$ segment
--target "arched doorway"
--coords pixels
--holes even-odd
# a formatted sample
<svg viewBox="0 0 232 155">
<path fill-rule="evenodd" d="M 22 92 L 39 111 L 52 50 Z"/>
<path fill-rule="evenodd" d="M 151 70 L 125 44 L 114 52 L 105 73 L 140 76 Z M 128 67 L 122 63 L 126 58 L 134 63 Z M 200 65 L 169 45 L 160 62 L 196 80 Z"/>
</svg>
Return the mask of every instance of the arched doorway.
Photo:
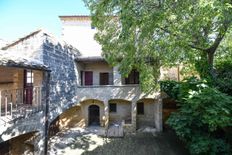
<svg viewBox="0 0 232 155">
<path fill-rule="evenodd" d="M 88 109 L 89 115 L 89 125 L 100 125 L 100 110 L 99 106 L 95 105 L 91 105 L 91 107 L 90 105 Z"/>
</svg>

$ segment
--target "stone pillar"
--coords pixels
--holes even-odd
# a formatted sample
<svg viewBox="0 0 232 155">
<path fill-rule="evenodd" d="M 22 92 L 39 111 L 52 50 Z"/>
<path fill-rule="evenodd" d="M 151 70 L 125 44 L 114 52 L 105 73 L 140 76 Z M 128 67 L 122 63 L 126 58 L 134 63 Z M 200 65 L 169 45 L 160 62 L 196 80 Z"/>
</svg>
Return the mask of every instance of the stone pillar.
<svg viewBox="0 0 232 155">
<path fill-rule="evenodd" d="M 106 129 L 108 128 L 109 124 L 109 106 L 108 101 L 104 101 L 104 106 L 105 104 L 104 108 L 105 118 L 105 124 L 104 125 Z"/>
<path fill-rule="evenodd" d="M 115 67 L 113 67 L 113 84 L 116 85 L 122 85 L 122 82 L 121 75 L 118 70 L 119 67 L 117 66 Z"/>
<path fill-rule="evenodd" d="M 136 101 L 132 101 L 132 106 L 131 113 L 132 121 L 131 119 L 132 123 L 131 121 L 132 124 L 133 132 L 137 131 L 136 130 L 136 124 L 137 110 L 137 102 Z"/>
<path fill-rule="evenodd" d="M 162 105 L 162 100 L 161 95 L 156 101 L 158 102 L 156 103 L 155 104 L 156 109 L 155 107 L 156 111 L 155 112 L 155 123 L 157 131 L 162 131 L 163 130 L 163 126 L 162 111 L 163 113 L 162 108 L 163 110 Z"/>
</svg>

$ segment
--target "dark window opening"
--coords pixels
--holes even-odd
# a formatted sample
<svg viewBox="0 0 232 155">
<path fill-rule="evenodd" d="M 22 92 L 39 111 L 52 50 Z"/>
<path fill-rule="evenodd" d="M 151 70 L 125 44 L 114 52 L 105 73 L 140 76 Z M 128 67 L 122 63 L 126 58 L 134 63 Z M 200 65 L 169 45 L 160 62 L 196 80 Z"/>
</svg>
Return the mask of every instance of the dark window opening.
<svg viewBox="0 0 232 155">
<path fill-rule="evenodd" d="M 142 102 L 138 102 L 137 105 L 137 114 L 139 115 L 143 115 L 144 113 L 144 103 Z"/>
<path fill-rule="evenodd" d="M 91 71 L 85 71 L 84 74 L 85 84 L 86 86 L 93 85 L 93 72 Z"/>
<path fill-rule="evenodd" d="M 83 86 L 83 71 L 81 71 L 80 74 L 81 86 Z"/>
<path fill-rule="evenodd" d="M 135 70 L 132 70 L 130 74 L 129 74 L 127 78 L 125 78 L 125 84 L 139 84 L 139 72 Z"/>
<path fill-rule="evenodd" d="M 100 73 L 100 85 L 109 85 L 109 73 Z"/>
<path fill-rule="evenodd" d="M 109 106 L 109 111 L 112 112 L 117 112 L 117 104 L 115 103 L 110 103 Z"/>
</svg>

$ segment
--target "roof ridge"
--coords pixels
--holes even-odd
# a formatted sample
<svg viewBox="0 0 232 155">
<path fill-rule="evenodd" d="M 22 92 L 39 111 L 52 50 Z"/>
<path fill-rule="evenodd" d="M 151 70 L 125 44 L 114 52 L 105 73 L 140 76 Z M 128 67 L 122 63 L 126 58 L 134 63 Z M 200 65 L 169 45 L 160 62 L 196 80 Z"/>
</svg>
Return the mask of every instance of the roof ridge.
<svg viewBox="0 0 232 155">
<path fill-rule="evenodd" d="M 13 43 L 8 44 L 0 49 L 4 50 L 7 50 L 8 48 L 13 46 L 31 37 L 37 34 L 39 34 L 37 33 L 44 31 L 41 29 L 37 29 L 39 30 L 34 31 L 23 37 L 18 39 L 17 40 L 12 42 Z"/>
</svg>

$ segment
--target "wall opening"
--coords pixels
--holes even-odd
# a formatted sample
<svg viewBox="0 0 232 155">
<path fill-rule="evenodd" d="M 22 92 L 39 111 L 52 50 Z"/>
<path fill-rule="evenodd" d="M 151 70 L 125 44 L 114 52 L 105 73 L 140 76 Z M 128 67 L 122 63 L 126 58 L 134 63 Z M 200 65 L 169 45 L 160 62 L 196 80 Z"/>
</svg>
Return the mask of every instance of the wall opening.
<svg viewBox="0 0 232 155">
<path fill-rule="evenodd" d="M 90 105 L 88 109 L 89 119 L 89 125 L 100 125 L 100 110 L 99 106 L 95 105 L 91 105 L 91 107 Z"/>
</svg>

